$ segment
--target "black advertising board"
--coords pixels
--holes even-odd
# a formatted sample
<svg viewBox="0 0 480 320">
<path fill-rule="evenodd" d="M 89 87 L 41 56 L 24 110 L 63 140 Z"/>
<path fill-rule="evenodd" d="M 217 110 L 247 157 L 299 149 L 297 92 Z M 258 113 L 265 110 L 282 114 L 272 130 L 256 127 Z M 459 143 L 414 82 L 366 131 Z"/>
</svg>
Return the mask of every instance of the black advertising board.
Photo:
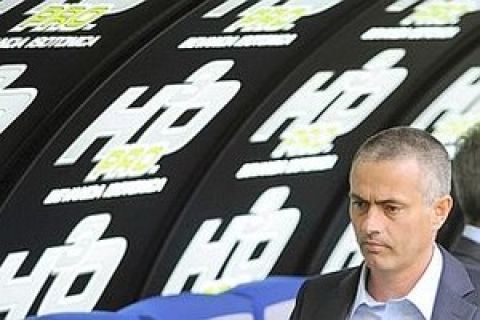
<svg viewBox="0 0 480 320">
<path fill-rule="evenodd" d="M 289 72 L 324 40 L 330 38 L 344 21 L 371 4 L 358 1 L 317 1 L 288 1 L 275 5 L 268 1 L 249 3 L 242 1 L 209 1 L 180 19 L 154 38 L 113 73 L 75 110 L 62 127 L 45 145 L 6 198 L 0 210 L 0 279 L 6 280 L 0 284 L 0 312 L 7 314 L 7 319 L 56 311 L 85 311 L 93 308 L 114 309 L 138 299 L 153 264 L 181 210 L 207 169 L 242 122 Z"/>
<path fill-rule="evenodd" d="M 140 0 L 100 1 L 88 0 L 76 1 L 54 0 L 33 1 L 12 0 L 0 2 L 0 89 L 1 94 L 0 109 L 1 113 L 0 124 L 0 164 L 0 180 L 2 187 L 2 198 L 18 177 L 52 135 L 76 109 L 90 93 L 124 61 L 156 33 L 161 30 L 201 1 L 154 1 Z"/>
<path fill-rule="evenodd" d="M 474 9 L 460 9 L 450 2 L 441 3 L 440 13 L 436 3 L 416 1 L 398 1 L 393 4 L 380 1 L 363 11 L 321 45 L 270 94 L 230 140 L 197 188 L 181 213 L 164 249 L 160 253 L 144 294 L 161 293 L 167 295 L 190 290 L 198 292 L 216 292 L 243 282 L 264 278 L 269 274 L 304 274 L 311 271 L 312 258 L 317 262 L 315 272 L 321 270 L 348 224 L 345 200 L 348 188 L 347 177 L 352 153 L 364 139 L 381 129 L 400 123 L 415 106 L 411 103 L 442 75 L 461 54 L 475 43 L 479 19 Z M 352 256 L 344 247 L 340 247 L 342 258 L 328 264 L 329 271 L 337 270 L 349 262 L 358 264 L 359 256 Z M 443 14 L 456 12 L 452 18 Z M 435 28 L 430 24 L 437 18 Z"/>
</svg>

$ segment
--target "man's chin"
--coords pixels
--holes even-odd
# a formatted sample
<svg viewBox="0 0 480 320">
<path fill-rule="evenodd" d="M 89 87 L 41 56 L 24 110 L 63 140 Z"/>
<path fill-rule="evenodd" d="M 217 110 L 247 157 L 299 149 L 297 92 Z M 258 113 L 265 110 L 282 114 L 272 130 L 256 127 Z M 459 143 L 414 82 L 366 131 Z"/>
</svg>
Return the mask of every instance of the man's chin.
<svg viewBox="0 0 480 320">
<path fill-rule="evenodd" d="M 368 255 L 364 255 L 365 261 L 366 266 L 370 269 L 373 270 L 386 271 L 390 269 L 391 269 L 390 265 L 385 257 L 384 257 L 380 254 L 366 254 Z"/>
</svg>

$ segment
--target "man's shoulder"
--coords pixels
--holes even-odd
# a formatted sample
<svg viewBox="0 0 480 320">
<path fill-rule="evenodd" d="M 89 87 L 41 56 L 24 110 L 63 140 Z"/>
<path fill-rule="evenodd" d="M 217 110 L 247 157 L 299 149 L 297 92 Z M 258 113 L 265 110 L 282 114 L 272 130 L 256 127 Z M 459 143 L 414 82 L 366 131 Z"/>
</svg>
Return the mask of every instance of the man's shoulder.
<svg viewBox="0 0 480 320">
<path fill-rule="evenodd" d="M 337 287 L 341 284 L 339 283 L 350 282 L 355 285 L 358 281 L 358 278 L 360 274 L 360 267 L 355 267 L 351 268 L 344 269 L 334 272 L 312 276 L 307 279 L 305 283 L 305 287 L 314 288 L 316 289 L 321 288 L 333 288 Z"/>
<path fill-rule="evenodd" d="M 345 269 L 336 272 L 308 277 L 300 290 L 295 309 L 291 319 L 331 319 L 338 317 L 342 319 L 346 318 L 350 306 L 353 301 L 360 273 L 360 267 L 355 268 Z"/>
</svg>

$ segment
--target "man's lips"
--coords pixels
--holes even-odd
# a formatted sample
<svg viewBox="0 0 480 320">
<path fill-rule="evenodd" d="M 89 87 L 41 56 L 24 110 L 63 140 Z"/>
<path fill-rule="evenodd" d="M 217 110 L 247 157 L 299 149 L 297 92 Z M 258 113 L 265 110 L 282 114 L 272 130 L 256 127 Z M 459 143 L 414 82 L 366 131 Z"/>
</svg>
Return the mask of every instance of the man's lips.
<svg viewBox="0 0 480 320">
<path fill-rule="evenodd" d="M 373 253 L 378 253 L 386 248 L 388 248 L 388 245 L 387 245 L 383 242 L 368 240 L 366 240 L 361 242 L 361 246 L 365 248 L 368 252 Z"/>
</svg>

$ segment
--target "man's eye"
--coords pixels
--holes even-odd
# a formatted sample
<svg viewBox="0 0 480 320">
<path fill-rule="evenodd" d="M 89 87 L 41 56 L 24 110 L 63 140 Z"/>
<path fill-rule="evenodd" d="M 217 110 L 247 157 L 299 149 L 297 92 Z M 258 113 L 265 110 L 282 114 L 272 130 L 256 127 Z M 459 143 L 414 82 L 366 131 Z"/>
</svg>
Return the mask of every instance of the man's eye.
<svg viewBox="0 0 480 320">
<path fill-rule="evenodd" d="M 400 208 L 396 206 L 388 205 L 387 204 L 384 208 L 386 213 L 391 214 L 395 214 L 399 212 L 400 210 Z"/>
<path fill-rule="evenodd" d="M 366 208 L 367 204 L 366 202 L 362 201 L 352 201 L 352 207 L 358 209 L 362 209 Z"/>
</svg>

